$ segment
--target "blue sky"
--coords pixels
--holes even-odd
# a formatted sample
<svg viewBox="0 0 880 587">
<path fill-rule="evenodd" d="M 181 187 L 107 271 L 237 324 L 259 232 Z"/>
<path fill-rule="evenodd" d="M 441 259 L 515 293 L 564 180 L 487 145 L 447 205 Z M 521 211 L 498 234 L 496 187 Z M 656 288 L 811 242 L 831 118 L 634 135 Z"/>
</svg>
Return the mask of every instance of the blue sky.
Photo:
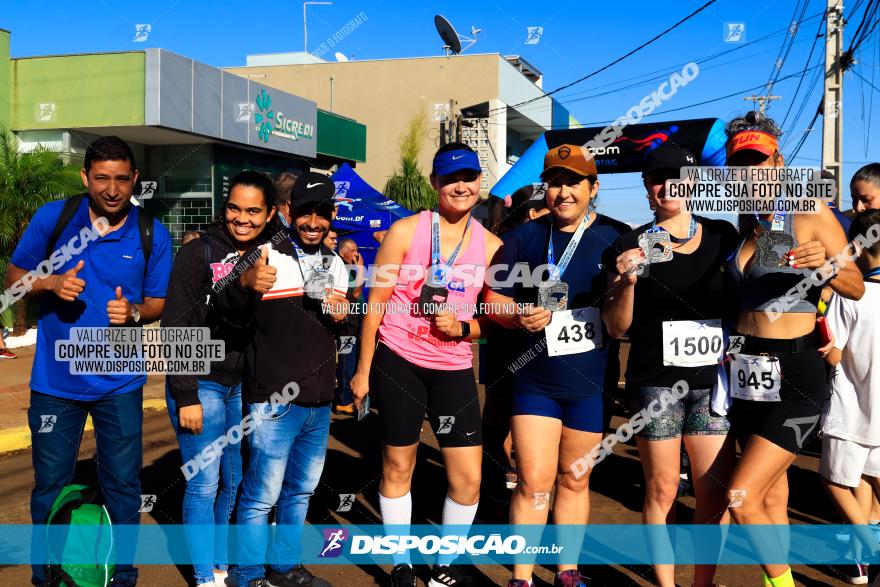
<svg viewBox="0 0 880 587">
<path fill-rule="evenodd" d="M 590 2 L 579 0 L 544 2 L 476 1 L 422 2 L 334 0 L 333 6 L 309 6 L 309 47 L 312 51 L 362 11 L 367 19 L 332 49 L 358 60 L 443 54 L 433 24 L 433 14 L 442 13 L 463 33 L 473 25 L 484 29 L 472 51 L 521 55 L 544 72 L 544 90 L 552 90 L 616 59 L 696 9 L 703 1 L 648 2 L 644 1 Z M 247 53 L 301 51 L 303 47 L 302 2 L 267 0 L 256 2 L 215 2 L 180 0 L 129 1 L 99 0 L 40 3 L 0 0 L 0 28 L 12 30 L 12 56 L 132 50 L 159 46 L 215 66 L 243 65 Z M 654 77 L 669 74 L 674 66 L 716 55 L 741 45 L 724 42 L 725 22 L 745 23 L 745 42 L 768 38 L 701 64 L 701 75 L 658 110 L 680 108 L 736 92 L 733 97 L 649 118 L 654 121 L 707 117 L 731 118 L 752 106 L 742 99 L 747 89 L 767 83 L 796 10 L 797 0 L 719 0 L 702 13 L 642 51 L 598 75 L 557 95 L 583 123 L 606 121 L 622 115 L 661 82 Z M 867 83 L 880 87 L 880 26 L 856 54 L 857 64 L 844 80 L 844 183 L 863 163 L 880 160 L 880 141 L 866 142 L 869 130 L 880 129 L 880 92 Z M 773 92 L 783 98 L 772 103 L 768 113 L 780 121 L 792 105 L 783 138 L 783 152 L 787 158 L 810 122 L 821 95 L 821 83 L 809 71 L 796 98 L 797 77 L 777 83 Z M 638 175 L 603 175 L 600 210 L 623 221 L 636 222 L 648 217 Z M 825 0 L 807 0 L 805 16 L 781 71 L 781 78 L 804 70 Z M 821 116 L 796 160 L 789 164 L 818 166 L 821 146 Z M 844 47 L 848 47 L 866 1 L 850 0 L 845 13 L 850 20 L 844 34 Z M 149 23 L 153 27 L 146 42 L 133 42 L 136 24 Z M 539 43 L 526 45 L 527 27 L 545 27 Z M 810 66 L 823 61 L 823 39 L 818 39 Z M 799 119 L 794 118 L 807 92 L 811 94 Z M 844 191 L 844 208 L 850 208 L 848 190 Z M 594 96 L 640 82 L 637 86 Z"/>
</svg>

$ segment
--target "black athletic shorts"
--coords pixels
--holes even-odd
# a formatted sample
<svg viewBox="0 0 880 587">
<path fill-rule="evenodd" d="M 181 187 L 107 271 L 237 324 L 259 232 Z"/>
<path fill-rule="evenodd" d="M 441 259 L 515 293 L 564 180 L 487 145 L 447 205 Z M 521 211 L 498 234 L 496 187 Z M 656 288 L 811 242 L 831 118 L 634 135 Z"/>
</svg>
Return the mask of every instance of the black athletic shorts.
<svg viewBox="0 0 880 587">
<path fill-rule="evenodd" d="M 751 435 L 758 435 L 794 454 L 798 454 L 819 431 L 819 423 L 822 407 L 829 397 L 825 362 L 818 352 L 815 336 L 811 334 L 797 339 L 769 339 L 747 336 L 741 352 L 745 354 L 758 355 L 765 353 L 779 358 L 782 377 L 780 392 L 781 402 L 762 402 L 734 399 L 728 416 L 731 423 L 731 432 L 743 449 Z"/>
<path fill-rule="evenodd" d="M 426 413 L 439 445 L 445 447 L 482 446 L 481 416 L 475 377 L 472 369 L 454 370 L 438 370 L 417 366 L 402 358 L 381 342 L 377 347 L 371 368 L 370 387 L 376 394 L 382 439 L 387 446 L 408 446 L 418 443 L 424 417 Z"/>
</svg>

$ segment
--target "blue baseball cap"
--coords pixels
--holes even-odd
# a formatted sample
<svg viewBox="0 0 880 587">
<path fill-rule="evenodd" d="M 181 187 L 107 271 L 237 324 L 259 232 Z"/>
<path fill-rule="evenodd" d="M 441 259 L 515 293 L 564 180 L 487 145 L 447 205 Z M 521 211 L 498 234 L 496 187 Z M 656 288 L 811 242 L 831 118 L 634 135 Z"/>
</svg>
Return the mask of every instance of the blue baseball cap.
<svg viewBox="0 0 880 587">
<path fill-rule="evenodd" d="M 433 174 L 439 176 L 449 176 L 461 170 L 472 170 L 480 173 L 482 172 L 477 154 L 468 150 L 460 149 L 458 150 L 451 150 L 436 154 L 433 160 Z"/>
</svg>

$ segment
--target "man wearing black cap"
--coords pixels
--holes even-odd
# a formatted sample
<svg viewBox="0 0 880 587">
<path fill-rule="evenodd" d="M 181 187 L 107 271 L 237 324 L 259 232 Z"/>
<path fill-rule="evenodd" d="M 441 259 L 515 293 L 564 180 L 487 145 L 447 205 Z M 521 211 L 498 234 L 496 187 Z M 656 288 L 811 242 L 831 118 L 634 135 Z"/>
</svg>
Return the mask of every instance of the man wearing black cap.
<svg viewBox="0 0 880 587">
<path fill-rule="evenodd" d="M 301 527 L 305 522 L 309 502 L 322 474 L 329 433 L 330 404 L 334 396 L 336 331 L 346 316 L 347 274 L 342 260 L 322 243 L 332 221 L 334 185 L 326 176 L 307 172 L 298 178 L 291 197 L 292 224 L 260 247 L 260 257 L 243 274 L 239 282 L 227 286 L 222 303 L 234 307 L 251 306 L 255 331 L 246 350 L 243 396 L 246 417 L 254 424 L 247 439 L 248 457 L 238 506 L 237 523 L 243 526 L 237 579 L 242 587 L 283 587 L 328 585 L 301 566 Z M 268 578 L 263 565 L 268 541 L 268 515 L 276 506 L 276 524 L 286 526 L 277 536 L 270 551 Z"/>
</svg>

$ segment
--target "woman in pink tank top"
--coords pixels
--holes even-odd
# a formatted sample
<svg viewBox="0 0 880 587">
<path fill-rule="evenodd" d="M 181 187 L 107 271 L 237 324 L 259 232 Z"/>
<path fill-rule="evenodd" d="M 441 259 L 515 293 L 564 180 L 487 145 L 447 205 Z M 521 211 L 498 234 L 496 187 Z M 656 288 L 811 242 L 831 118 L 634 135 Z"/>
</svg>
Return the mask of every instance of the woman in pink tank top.
<svg viewBox="0 0 880 587">
<path fill-rule="evenodd" d="M 370 289 L 369 310 L 363 321 L 358 369 L 350 385 L 358 409 L 371 389 L 378 401 L 383 450 L 383 468 L 379 499 L 383 522 L 399 534 L 408 534 L 412 508 L 410 489 L 422 424 L 426 412 L 441 449 L 449 486 L 443 509 L 443 526 L 453 533 L 449 526 L 470 526 L 478 506 L 481 473 L 482 439 L 480 409 L 472 363 L 471 341 L 481 337 L 483 318 L 474 319 L 486 269 L 502 242 L 471 218 L 470 211 L 478 200 L 481 178 L 478 156 L 463 143 L 450 143 L 440 148 L 434 158 L 430 182 L 439 195 L 438 209 L 396 221 L 385 236 L 376 258 L 375 282 Z M 428 587 L 439 587 L 467 582 L 460 567 L 452 565 L 455 555 L 439 556 Z M 407 555 L 394 555 L 391 586 L 416 587 L 416 577 Z"/>
</svg>

